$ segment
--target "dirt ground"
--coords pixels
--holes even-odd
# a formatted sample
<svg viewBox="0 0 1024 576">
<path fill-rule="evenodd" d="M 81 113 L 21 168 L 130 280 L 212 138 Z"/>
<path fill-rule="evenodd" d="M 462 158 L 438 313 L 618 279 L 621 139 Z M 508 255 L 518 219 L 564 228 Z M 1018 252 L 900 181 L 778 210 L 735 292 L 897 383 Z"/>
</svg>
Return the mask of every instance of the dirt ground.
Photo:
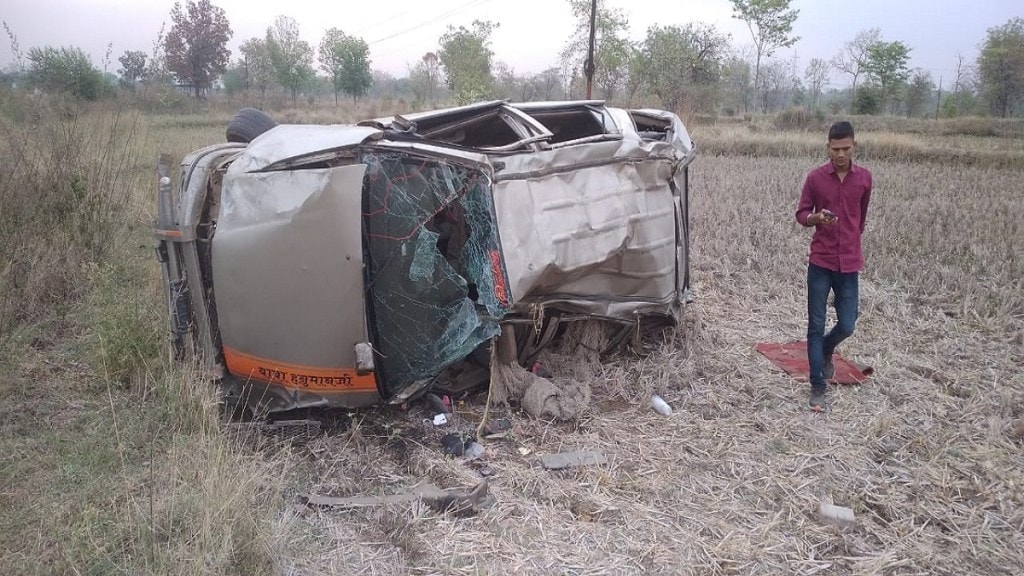
<svg viewBox="0 0 1024 576">
<path fill-rule="evenodd" d="M 961 306 L 968 281 L 946 296 L 923 275 L 906 280 L 910 245 L 890 238 L 920 194 L 944 175 L 908 173 L 904 165 L 888 163 L 876 166 L 876 198 L 866 246 L 868 267 L 861 279 L 861 317 L 856 334 L 839 352 L 876 370 L 862 386 L 832 386 L 828 414 L 807 411 L 807 385 L 793 380 L 754 351 L 755 343 L 801 340 L 805 329 L 803 279 L 808 234 L 791 221 L 806 161 L 782 161 L 768 171 L 758 159 L 701 158 L 693 172 L 693 278 L 697 297 L 674 335 L 648 341 L 650 355 L 622 354 L 593 364 L 578 351 L 543 358 L 554 382 L 588 380 L 594 392 L 591 407 L 576 423 L 537 421 L 514 407 L 491 413 L 513 425 L 505 437 L 484 441 L 485 453 L 477 460 L 445 456 L 440 440 L 445 433 L 473 434 L 486 404 L 485 391 L 457 401 L 454 421 L 438 428 L 428 421 L 434 414 L 423 404 L 356 413 L 348 429 L 320 436 L 295 450 L 295 505 L 282 520 L 297 526 L 281 557 L 285 574 L 1024 574 L 1024 395 L 1022 318 L 983 317 Z M 452 515 L 416 501 L 347 510 L 301 505 L 301 494 L 344 496 L 398 494 L 425 480 L 440 488 L 471 488 L 486 477 L 489 497 L 478 514 Z M 544 453 L 600 451 L 607 463 L 554 472 L 540 466 Z M 856 520 L 845 527 L 823 522 L 817 513 L 821 502 L 852 508 Z M 675 409 L 667 418 L 650 409 L 650 394 L 660 393 Z M 948 247 L 934 238 L 936 261 Z M 995 190 L 1003 180 L 986 176 Z"/>
</svg>

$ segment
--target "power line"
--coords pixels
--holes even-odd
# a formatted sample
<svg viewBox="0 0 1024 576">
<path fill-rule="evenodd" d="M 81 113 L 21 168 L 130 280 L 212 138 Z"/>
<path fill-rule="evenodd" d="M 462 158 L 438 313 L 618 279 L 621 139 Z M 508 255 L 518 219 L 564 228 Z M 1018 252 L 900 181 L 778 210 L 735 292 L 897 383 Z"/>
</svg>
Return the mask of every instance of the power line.
<svg viewBox="0 0 1024 576">
<path fill-rule="evenodd" d="M 438 22 L 466 9 L 478 7 L 494 0 L 471 0 L 471 1 L 446 12 L 428 21 L 419 23 L 415 26 L 394 33 L 388 36 L 370 42 L 367 44 L 377 44 L 417 30 L 424 26 Z"/>
<path fill-rule="evenodd" d="M 400 54 L 406 50 L 424 42 L 431 41 L 425 37 L 421 40 L 417 40 L 396 48 L 392 48 L 388 50 L 383 54 L 386 56 Z M 436 51 L 436 46 L 430 50 L 432 51 Z M 433 40 L 436 42 L 436 38 Z"/>
<path fill-rule="evenodd" d="M 354 36 L 360 36 L 366 32 L 383 24 L 388 23 L 397 18 L 409 14 L 406 12 L 402 12 L 404 13 L 394 14 L 383 19 L 361 28 L 353 33 Z"/>
<path fill-rule="evenodd" d="M 404 16 L 408 16 L 408 11 L 397 14 L 394 14 L 367 26 L 366 26 L 353 34 L 358 36 L 369 30 L 390 22 L 398 17 Z M 455 11 L 481 0 L 470 0 L 470 2 L 451 10 Z"/>
</svg>

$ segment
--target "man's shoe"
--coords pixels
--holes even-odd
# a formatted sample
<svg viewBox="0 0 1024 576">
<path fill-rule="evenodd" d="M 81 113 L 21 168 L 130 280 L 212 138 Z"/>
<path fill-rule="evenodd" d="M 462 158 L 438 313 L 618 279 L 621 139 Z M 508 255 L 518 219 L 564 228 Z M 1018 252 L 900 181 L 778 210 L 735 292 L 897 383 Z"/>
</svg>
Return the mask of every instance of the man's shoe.
<svg viewBox="0 0 1024 576">
<path fill-rule="evenodd" d="M 823 366 L 823 376 L 826 382 L 829 382 L 833 380 L 835 373 L 835 367 L 833 361 L 831 353 L 825 360 Z"/>
<path fill-rule="evenodd" d="M 809 403 L 810 411 L 819 412 L 825 412 L 827 409 L 826 394 L 826 388 L 812 387 Z"/>
</svg>

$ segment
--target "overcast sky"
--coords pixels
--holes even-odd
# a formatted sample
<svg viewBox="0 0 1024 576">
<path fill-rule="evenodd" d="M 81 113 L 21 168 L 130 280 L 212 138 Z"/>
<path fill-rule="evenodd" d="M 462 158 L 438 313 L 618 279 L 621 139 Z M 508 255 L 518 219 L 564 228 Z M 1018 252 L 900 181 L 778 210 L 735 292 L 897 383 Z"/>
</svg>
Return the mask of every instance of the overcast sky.
<svg viewBox="0 0 1024 576">
<path fill-rule="evenodd" d="M 497 60 L 508 63 L 517 73 L 534 73 L 558 64 L 558 55 L 575 27 L 566 0 L 296 0 L 282 1 L 248 0 L 213 0 L 214 4 L 224 9 L 235 34 L 229 44 L 235 59 L 238 45 L 249 37 L 263 36 L 278 14 L 295 18 L 303 36 L 315 49 L 325 29 L 334 27 L 363 38 L 370 44 L 372 67 L 402 77 L 425 52 L 436 50 L 438 37 L 451 25 L 470 25 L 474 18 L 499 22 L 491 43 Z M 1012 17 L 1024 16 L 1024 0 L 857 0 L 842 2 L 819 0 L 793 0 L 792 6 L 801 10 L 793 31 L 801 38 L 793 48 L 780 51 L 775 56 L 796 64 L 801 76 L 811 58 L 831 59 L 859 30 L 878 26 L 885 41 L 900 40 L 912 47 L 910 66 L 923 68 L 947 80 L 955 74 L 958 53 L 973 63 L 988 28 L 1004 24 Z M 152 0 L 0 0 L 0 16 L 17 38 L 22 53 L 35 46 L 78 46 L 91 55 L 98 68 L 103 68 L 108 44 L 112 44 L 108 70 L 115 73 L 119 66 L 116 58 L 126 50 L 141 50 L 149 54 L 163 22 L 168 22 L 173 2 Z M 628 17 L 632 39 L 641 40 L 649 26 L 703 22 L 731 35 L 734 47 L 751 46 L 751 39 L 744 23 L 733 19 L 730 0 L 606 0 L 609 6 L 620 8 Z M 0 39 L 0 66 L 5 67 L 15 60 L 7 38 Z"/>
</svg>

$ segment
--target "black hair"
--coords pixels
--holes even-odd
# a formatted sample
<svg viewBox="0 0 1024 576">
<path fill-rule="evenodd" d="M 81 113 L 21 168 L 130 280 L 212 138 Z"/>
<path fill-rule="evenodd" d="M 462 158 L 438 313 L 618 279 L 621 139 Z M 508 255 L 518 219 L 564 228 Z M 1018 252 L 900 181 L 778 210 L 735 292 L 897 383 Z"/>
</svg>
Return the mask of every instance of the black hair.
<svg viewBox="0 0 1024 576">
<path fill-rule="evenodd" d="M 833 123 L 828 132 L 828 140 L 838 140 L 846 138 L 854 138 L 854 129 L 851 123 L 847 121 L 838 121 Z"/>
</svg>

